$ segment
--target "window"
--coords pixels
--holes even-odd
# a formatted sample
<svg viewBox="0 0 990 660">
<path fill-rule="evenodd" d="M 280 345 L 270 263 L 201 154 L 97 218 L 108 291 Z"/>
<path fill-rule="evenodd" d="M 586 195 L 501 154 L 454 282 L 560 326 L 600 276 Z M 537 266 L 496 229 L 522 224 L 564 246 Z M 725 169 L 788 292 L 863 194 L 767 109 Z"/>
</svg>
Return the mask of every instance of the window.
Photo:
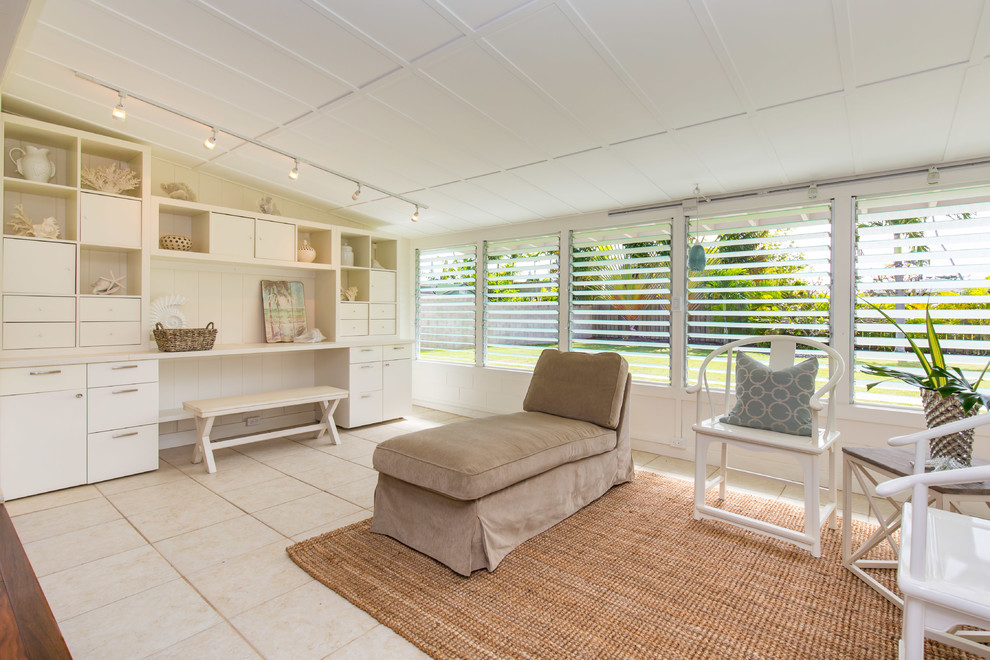
<svg viewBox="0 0 990 660">
<path fill-rule="evenodd" d="M 417 354 L 420 359 L 467 363 L 473 364 L 475 360 L 476 278 L 476 246 L 467 246 L 417 251 L 418 281 L 416 304 Z"/>
<path fill-rule="evenodd" d="M 862 301 L 867 300 L 881 307 L 925 350 L 925 309 L 929 302 L 948 366 L 961 368 L 973 383 L 990 356 L 990 313 L 988 289 L 990 282 L 990 189 L 983 188 L 857 200 L 855 272 L 857 302 L 855 317 L 855 365 L 872 364 L 921 372 L 905 337 L 879 314 Z M 917 388 L 889 380 L 867 392 L 866 384 L 879 379 L 854 371 L 855 400 L 866 403 L 920 406 Z"/>
<path fill-rule="evenodd" d="M 486 261 L 484 323 L 485 363 L 489 366 L 532 369 L 543 348 L 555 348 L 558 344 L 558 318 L 559 236 L 554 235 L 528 239 L 485 243 Z"/>
<path fill-rule="evenodd" d="M 692 219 L 689 229 L 706 250 L 707 264 L 704 270 L 689 272 L 687 303 L 687 374 L 692 383 L 703 358 L 716 347 L 743 337 L 768 334 L 791 334 L 814 338 L 827 343 L 830 335 L 831 243 L 831 208 L 829 204 L 803 206 L 752 213 Z M 827 379 L 827 362 L 820 363 L 818 381 Z"/>
<path fill-rule="evenodd" d="M 571 233 L 570 341 L 572 351 L 616 351 L 628 360 L 634 379 L 665 384 L 670 382 L 670 261 L 671 221 L 651 225 L 578 232 Z"/>
</svg>

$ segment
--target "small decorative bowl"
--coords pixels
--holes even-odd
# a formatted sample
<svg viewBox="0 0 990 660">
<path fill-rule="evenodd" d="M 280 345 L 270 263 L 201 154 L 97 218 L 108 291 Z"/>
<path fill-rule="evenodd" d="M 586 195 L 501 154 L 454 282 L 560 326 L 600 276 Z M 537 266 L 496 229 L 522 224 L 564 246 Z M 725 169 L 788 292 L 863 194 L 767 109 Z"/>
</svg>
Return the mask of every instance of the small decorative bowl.
<svg viewBox="0 0 990 660">
<path fill-rule="evenodd" d="M 192 247 L 192 240 L 188 237 L 180 235 L 161 235 L 159 241 L 159 248 L 164 249 L 182 251 L 190 251 Z"/>
</svg>

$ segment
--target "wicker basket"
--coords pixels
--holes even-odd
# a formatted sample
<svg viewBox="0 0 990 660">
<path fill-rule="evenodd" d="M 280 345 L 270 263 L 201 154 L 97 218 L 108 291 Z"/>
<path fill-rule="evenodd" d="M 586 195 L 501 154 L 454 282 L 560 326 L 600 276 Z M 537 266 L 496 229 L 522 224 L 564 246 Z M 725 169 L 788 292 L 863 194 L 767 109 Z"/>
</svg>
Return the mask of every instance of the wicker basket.
<svg viewBox="0 0 990 660">
<path fill-rule="evenodd" d="M 212 321 L 204 328 L 166 329 L 160 322 L 155 325 L 153 332 L 159 350 L 165 352 L 195 351 L 212 350 L 218 332 Z"/>
<path fill-rule="evenodd" d="M 188 237 L 180 235 L 161 235 L 159 241 L 159 247 L 162 249 L 181 251 L 190 251 L 192 247 L 192 240 Z"/>
</svg>

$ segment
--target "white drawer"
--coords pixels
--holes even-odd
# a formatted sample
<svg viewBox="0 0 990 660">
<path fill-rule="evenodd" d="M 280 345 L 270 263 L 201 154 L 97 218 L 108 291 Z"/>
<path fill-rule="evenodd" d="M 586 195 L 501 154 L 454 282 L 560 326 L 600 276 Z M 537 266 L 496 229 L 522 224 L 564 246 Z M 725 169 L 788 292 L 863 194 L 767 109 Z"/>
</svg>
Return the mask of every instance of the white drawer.
<svg viewBox="0 0 990 660">
<path fill-rule="evenodd" d="M 137 199 L 130 199 L 86 192 L 80 194 L 80 206 L 81 242 L 87 244 L 109 245 L 133 248 L 141 248 L 141 201 Z"/>
<path fill-rule="evenodd" d="M 81 322 L 80 327 L 80 346 L 104 346 L 140 344 L 140 322 Z"/>
<path fill-rule="evenodd" d="M 394 319 L 388 320 L 375 320 L 370 322 L 369 335 L 392 335 L 396 334 L 396 323 Z"/>
<path fill-rule="evenodd" d="M 383 356 L 383 360 L 398 359 L 406 359 L 412 357 L 412 343 L 402 343 L 400 344 L 391 344 L 382 346 Z"/>
<path fill-rule="evenodd" d="M 342 336 L 366 336 L 368 333 L 368 320 L 342 320 L 339 324 L 339 334 Z"/>
<path fill-rule="evenodd" d="M 369 306 L 369 319 L 395 319 L 395 304 L 389 304 L 371 303 Z"/>
<path fill-rule="evenodd" d="M 86 365 L 79 365 L 61 365 L 0 369 L 0 395 L 5 396 L 19 394 L 48 392 L 53 391 L 86 388 Z"/>
<path fill-rule="evenodd" d="M 141 321 L 141 299 L 137 297 L 111 296 L 97 296 L 95 297 L 79 297 L 79 318 L 80 322 L 95 321 Z"/>
<path fill-rule="evenodd" d="M 5 295 L 3 299 L 3 320 L 7 322 L 30 322 L 34 321 L 43 322 L 75 322 L 75 299 L 71 297 L 39 296 L 23 296 Z"/>
<path fill-rule="evenodd" d="M 348 349 L 349 361 L 351 364 L 360 362 L 381 361 L 382 357 L 382 347 L 377 345 L 372 346 L 368 346 L 352 347 Z"/>
<path fill-rule="evenodd" d="M 367 303 L 349 303 L 341 303 L 340 310 L 340 318 L 346 320 L 367 320 L 369 315 Z"/>
<path fill-rule="evenodd" d="M 75 244 L 39 239 L 4 238 L 3 266 L 3 289 L 8 292 L 48 294 L 65 294 L 70 295 L 76 293 L 76 248 Z"/>
<path fill-rule="evenodd" d="M 353 427 L 376 423 L 382 421 L 382 392 L 380 391 L 352 393 L 348 400 L 349 412 L 348 419 L 349 427 Z"/>
<path fill-rule="evenodd" d="M 3 323 L 3 349 L 69 348 L 75 346 L 75 323 Z"/>
<path fill-rule="evenodd" d="M 88 392 L 88 431 L 92 433 L 109 430 L 158 423 L 158 382 L 153 383 L 130 384 L 107 387 L 90 388 Z"/>
<path fill-rule="evenodd" d="M 87 383 L 89 387 L 103 387 L 133 383 L 158 382 L 158 360 L 138 360 L 127 362 L 95 363 L 87 365 Z"/>
<path fill-rule="evenodd" d="M 357 363 L 350 365 L 349 377 L 349 388 L 352 399 L 358 393 L 380 390 L 382 389 L 382 362 L 377 362 Z"/>
<path fill-rule="evenodd" d="M 158 469 L 158 430 L 157 423 L 141 426 L 88 434 L 87 461 L 88 482 L 92 483 L 142 472 Z"/>
</svg>

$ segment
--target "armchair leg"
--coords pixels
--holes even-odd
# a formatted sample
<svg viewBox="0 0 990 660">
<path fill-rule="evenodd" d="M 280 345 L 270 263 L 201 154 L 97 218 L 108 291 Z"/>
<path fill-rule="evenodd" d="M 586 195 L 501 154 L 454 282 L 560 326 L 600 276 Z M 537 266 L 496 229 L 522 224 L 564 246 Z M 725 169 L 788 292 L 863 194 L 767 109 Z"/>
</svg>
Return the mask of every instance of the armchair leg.
<svg viewBox="0 0 990 660">
<path fill-rule="evenodd" d="M 820 486 L 816 460 L 811 456 L 804 456 L 799 460 L 803 468 L 804 475 L 805 525 L 805 533 L 811 542 L 811 553 L 815 558 L 821 557 L 819 491 Z"/>
<path fill-rule="evenodd" d="M 903 660 L 924 660 L 924 608 L 922 604 L 912 599 L 905 599 L 903 617 L 901 647 Z"/>
<path fill-rule="evenodd" d="M 835 446 L 833 443 L 828 450 L 828 456 L 829 466 L 828 471 L 829 477 L 829 483 L 830 501 L 833 505 L 829 517 L 829 528 L 834 530 L 838 528 L 836 511 L 838 507 L 837 492 L 836 467 L 836 461 Z"/>
<path fill-rule="evenodd" d="M 721 443 L 720 476 L 719 499 L 724 500 L 726 496 L 727 482 L 727 452 L 728 444 L 724 442 Z"/>
<path fill-rule="evenodd" d="M 703 519 L 698 509 L 705 505 L 705 499 L 707 476 L 707 457 L 709 440 L 703 436 L 696 436 L 695 453 L 695 493 L 694 512 L 693 516 L 695 520 Z"/>
</svg>

